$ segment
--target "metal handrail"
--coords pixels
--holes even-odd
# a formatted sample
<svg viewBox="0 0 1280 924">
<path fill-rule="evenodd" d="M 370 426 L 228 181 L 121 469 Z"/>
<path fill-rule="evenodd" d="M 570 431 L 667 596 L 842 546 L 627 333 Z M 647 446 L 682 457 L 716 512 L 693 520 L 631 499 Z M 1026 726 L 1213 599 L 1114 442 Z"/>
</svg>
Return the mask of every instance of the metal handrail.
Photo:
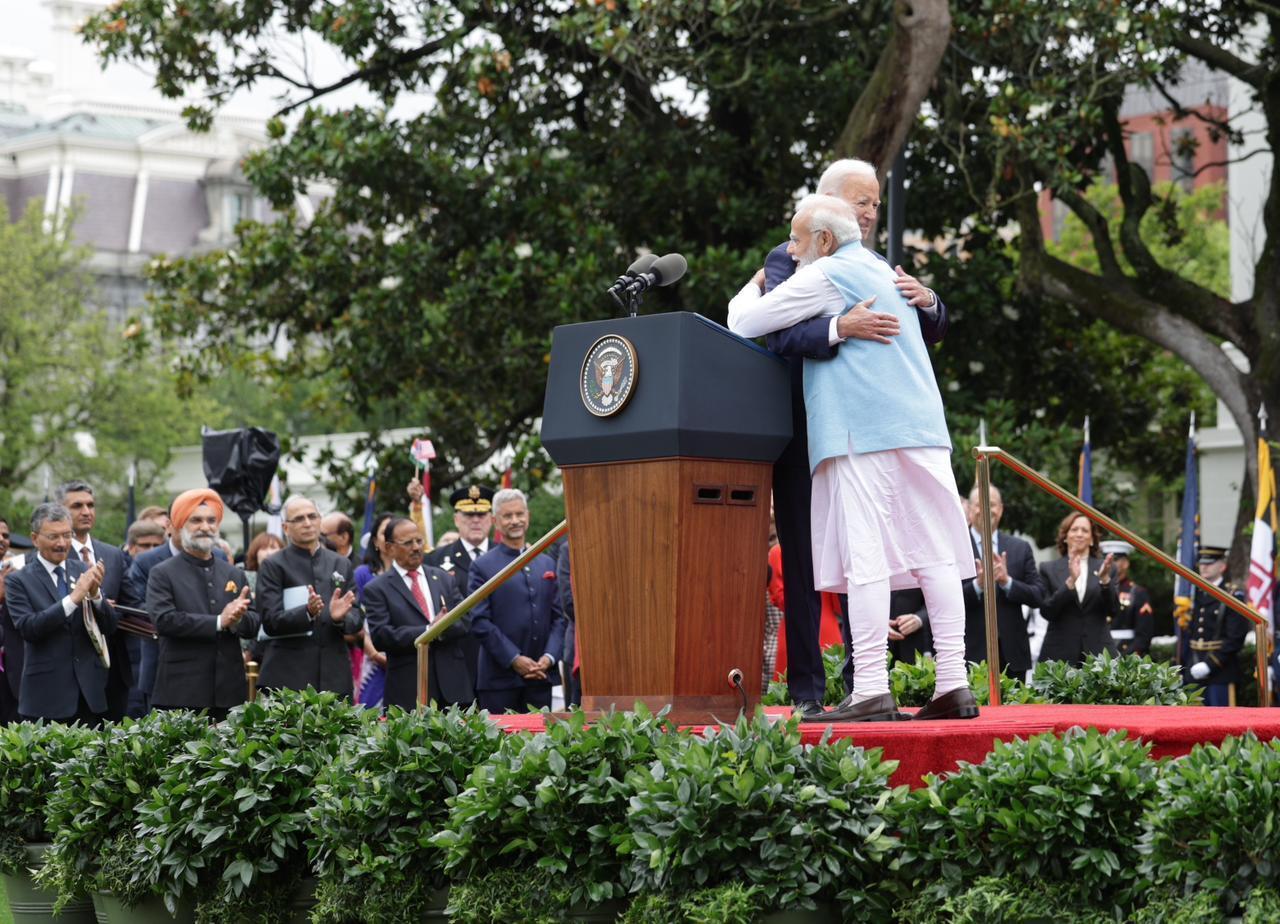
<svg viewBox="0 0 1280 924">
<path fill-rule="evenodd" d="M 567 529 L 567 520 L 562 520 L 559 524 L 463 600 L 459 605 L 431 623 L 415 641 L 417 652 L 417 704 L 420 709 L 425 707 L 429 700 L 429 645 L 479 603 L 486 599 L 513 575 L 565 533 Z"/>
<path fill-rule="evenodd" d="M 1267 620 L 1252 607 L 1212 584 L 1153 545 L 998 447 L 978 446 L 972 451 L 977 464 L 983 562 L 991 562 L 993 554 L 993 531 L 990 507 L 990 460 L 994 459 L 1047 493 L 1059 499 L 1086 517 L 1127 541 L 1141 551 L 1254 623 L 1256 627 L 1269 627 Z M 983 589 L 986 630 L 990 703 L 1000 705 L 1000 679 L 994 577 L 994 568 L 983 567 Z M 1255 631 L 1258 680 L 1259 706 L 1270 706 L 1268 669 L 1269 645 L 1265 633 Z"/>
</svg>

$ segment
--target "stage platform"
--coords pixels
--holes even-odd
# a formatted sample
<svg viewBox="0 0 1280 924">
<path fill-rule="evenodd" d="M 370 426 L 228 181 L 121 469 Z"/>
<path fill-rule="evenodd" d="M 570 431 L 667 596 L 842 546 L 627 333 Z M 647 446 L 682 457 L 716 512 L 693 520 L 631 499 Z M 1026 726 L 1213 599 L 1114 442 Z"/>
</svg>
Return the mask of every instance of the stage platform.
<svg viewBox="0 0 1280 924">
<path fill-rule="evenodd" d="M 1234 708 L 1136 706 L 1010 705 L 983 708 L 977 719 L 917 722 L 802 724 L 803 741 L 817 743 L 828 726 L 834 738 L 849 738 L 862 747 L 882 747 L 886 758 L 900 761 L 891 783 L 919 787 L 925 774 L 953 771 L 960 761 L 980 763 L 991 750 L 994 741 L 1027 737 L 1049 731 L 1063 732 L 1075 726 L 1128 730 L 1129 738 L 1140 738 L 1152 744 L 1152 757 L 1185 755 L 1197 742 L 1219 743 L 1226 737 L 1251 730 L 1263 740 L 1280 737 L 1280 708 Z M 545 726 L 542 714 L 496 716 L 495 721 L 509 732 L 537 732 Z M 789 708 L 766 708 L 769 715 L 789 716 Z"/>
</svg>

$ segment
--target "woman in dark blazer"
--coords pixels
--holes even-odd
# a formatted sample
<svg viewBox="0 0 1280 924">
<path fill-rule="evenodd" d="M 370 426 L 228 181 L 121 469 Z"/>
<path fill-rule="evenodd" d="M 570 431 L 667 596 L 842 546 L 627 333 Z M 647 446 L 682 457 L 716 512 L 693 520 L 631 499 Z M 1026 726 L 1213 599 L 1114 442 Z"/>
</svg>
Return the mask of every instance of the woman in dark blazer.
<svg viewBox="0 0 1280 924">
<path fill-rule="evenodd" d="M 1039 574 L 1043 600 L 1040 610 L 1048 625 L 1039 660 L 1062 660 L 1078 665 L 1087 654 L 1116 650 L 1110 634 L 1110 622 L 1119 610 L 1115 584 L 1111 579 L 1112 556 L 1100 557 L 1098 544 L 1103 532 L 1085 516 L 1073 512 L 1060 523 L 1057 535 L 1057 547 L 1062 557 L 1040 565 Z"/>
</svg>

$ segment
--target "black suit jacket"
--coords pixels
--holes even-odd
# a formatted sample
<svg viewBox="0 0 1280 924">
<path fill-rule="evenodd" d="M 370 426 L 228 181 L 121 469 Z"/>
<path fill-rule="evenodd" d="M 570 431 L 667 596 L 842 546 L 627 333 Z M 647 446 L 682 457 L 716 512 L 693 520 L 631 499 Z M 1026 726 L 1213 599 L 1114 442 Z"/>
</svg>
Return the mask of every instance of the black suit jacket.
<svg viewBox="0 0 1280 924">
<path fill-rule="evenodd" d="M 233 631 L 218 630 L 216 615 L 239 594 L 248 581 L 241 569 L 216 557 L 207 571 L 185 552 L 158 564 L 150 570 L 146 608 L 160 636 L 156 679 L 151 699 L 157 706 L 189 708 L 229 708 L 247 700 L 247 682 L 239 638 L 255 638 L 260 620 L 251 606 Z"/>
<path fill-rule="evenodd" d="M 12 621 L 25 642 L 25 659 L 19 691 L 19 713 L 32 718 L 65 719 L 77 714 L 80 695 L 93 713 L 102 714 L 107 710 L 106 688 L 108 673 L 93 648 L 77 607 L 68 617 L 51 579 L 36 555 L 29 555 L 23 569 L 6 576 L 6 600 Z M 104 595 L 93 607 L 99 628 L 108 638 L 116 629 L 116 614 Z M 68 587 L 72 587 L 85 569 L 80 562 L 69 557 L 65 563 Z"/>
<path fill-rule="evenodd" d="M 1011 584 L 1007 590 L 996 586 L 997 629 L 1001 670 L 1020 679 L 1032 665 L 1030 645 L 1022 606 L 1041 607 L 1042 597 L 1035 559 L 1030 545 L 1019 538 L 997 531 L 994 536 L 999 553 L 1007 555 L 1007 569 Z M 975 578 L 963 581 L 965 608 L 965 655 L 967 662 L 983 662 L 987 658 L 984 601 L 977 588 Z M 975 541 L 973 547 L 975 559 L 981 558 Z"/>
<path fill-rule="evenodd" d="M 262 688 L 304 689 L 309 685 L 318 690 L 334 691 L 349 697 L 353 694 L 352 668 L 345 635 L 358 633 L 364 623 L 360 605 L 354 606 L 342 624 L 335 624 L 330 617 L 328 605 L 335 588 L 334 573 L 341 575 L 343 592 L 355 590 L 350 560 L 322 546 L 313 555 L 290 543 L 280 552 L 261 562 L 257 580 L 257 610 L 266 634 L 292 637 L 272 638 L 264 643 L 259 683 Z M 304 604 L 285 609 L 282 596 L 286 587 L 311 585 L 326 604 L 313 621 Z"/>
<path fill-rule="evenodd" d="M 1039 657 L 1041 661 L 1062 660 L 1079 665 L 1086 654 L 1097 654 L 1107 650 L 1116 655 L 1116 648 L 1110 634 L 1110 622 L 1117 612 L 1116 582 L 1112 579 L 1106 587 L 1100 586 L 1096 573 L 1102 565 L 1102 559 L 1089 557 L 1087 567 L 1087 584 L 1083 602 L 1079 599 L 1076 589 L 1065 587 L 1069 566 L 1066 556 L 1040 565 L 1039 574 L 1043 601 L 1039 610 L 1049 624 Z"/>
<path fill-rule="evenodd" d="M 387 654 L 387 673 L 384 697 L 385 704 L 411 709 L 417 705 L 417 657 L 414 642 L 427 626 L 427 620 L 401 575 L 393 567 L 368 584 L 363 595 L 367 624 L 374 646 Z M 440 706 L 471 704 L 475 698 L 472 671 L 468 669 L 463 641 L 470 635 L 471 618 L 468 612 L 429 647 L 429 697 Z M 459 604 L 462 598 L 451 576 L 439 568 L 422 566 L 427 594 L 438 614 Z"/>
</svg>

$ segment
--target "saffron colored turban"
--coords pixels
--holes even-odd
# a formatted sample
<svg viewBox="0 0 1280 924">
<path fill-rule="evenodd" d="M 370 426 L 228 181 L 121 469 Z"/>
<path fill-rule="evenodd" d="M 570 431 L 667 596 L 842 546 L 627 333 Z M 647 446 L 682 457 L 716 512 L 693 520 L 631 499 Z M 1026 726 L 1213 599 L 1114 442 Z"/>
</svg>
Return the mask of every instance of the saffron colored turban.
<svg viewBox="0 0 1280 924">
<path fill-rule="evenodd" d="M 171 506 L 170 513 L 170 518 L 173 528 L 178 529 L 182 528 L 190 516 L 199 505 L 206 504 L 215 509 L 220 523 L 224 513 L 224 503 L 216 492 L 208 488 L 188 490 L 176 497 Z"/>
</svg>

